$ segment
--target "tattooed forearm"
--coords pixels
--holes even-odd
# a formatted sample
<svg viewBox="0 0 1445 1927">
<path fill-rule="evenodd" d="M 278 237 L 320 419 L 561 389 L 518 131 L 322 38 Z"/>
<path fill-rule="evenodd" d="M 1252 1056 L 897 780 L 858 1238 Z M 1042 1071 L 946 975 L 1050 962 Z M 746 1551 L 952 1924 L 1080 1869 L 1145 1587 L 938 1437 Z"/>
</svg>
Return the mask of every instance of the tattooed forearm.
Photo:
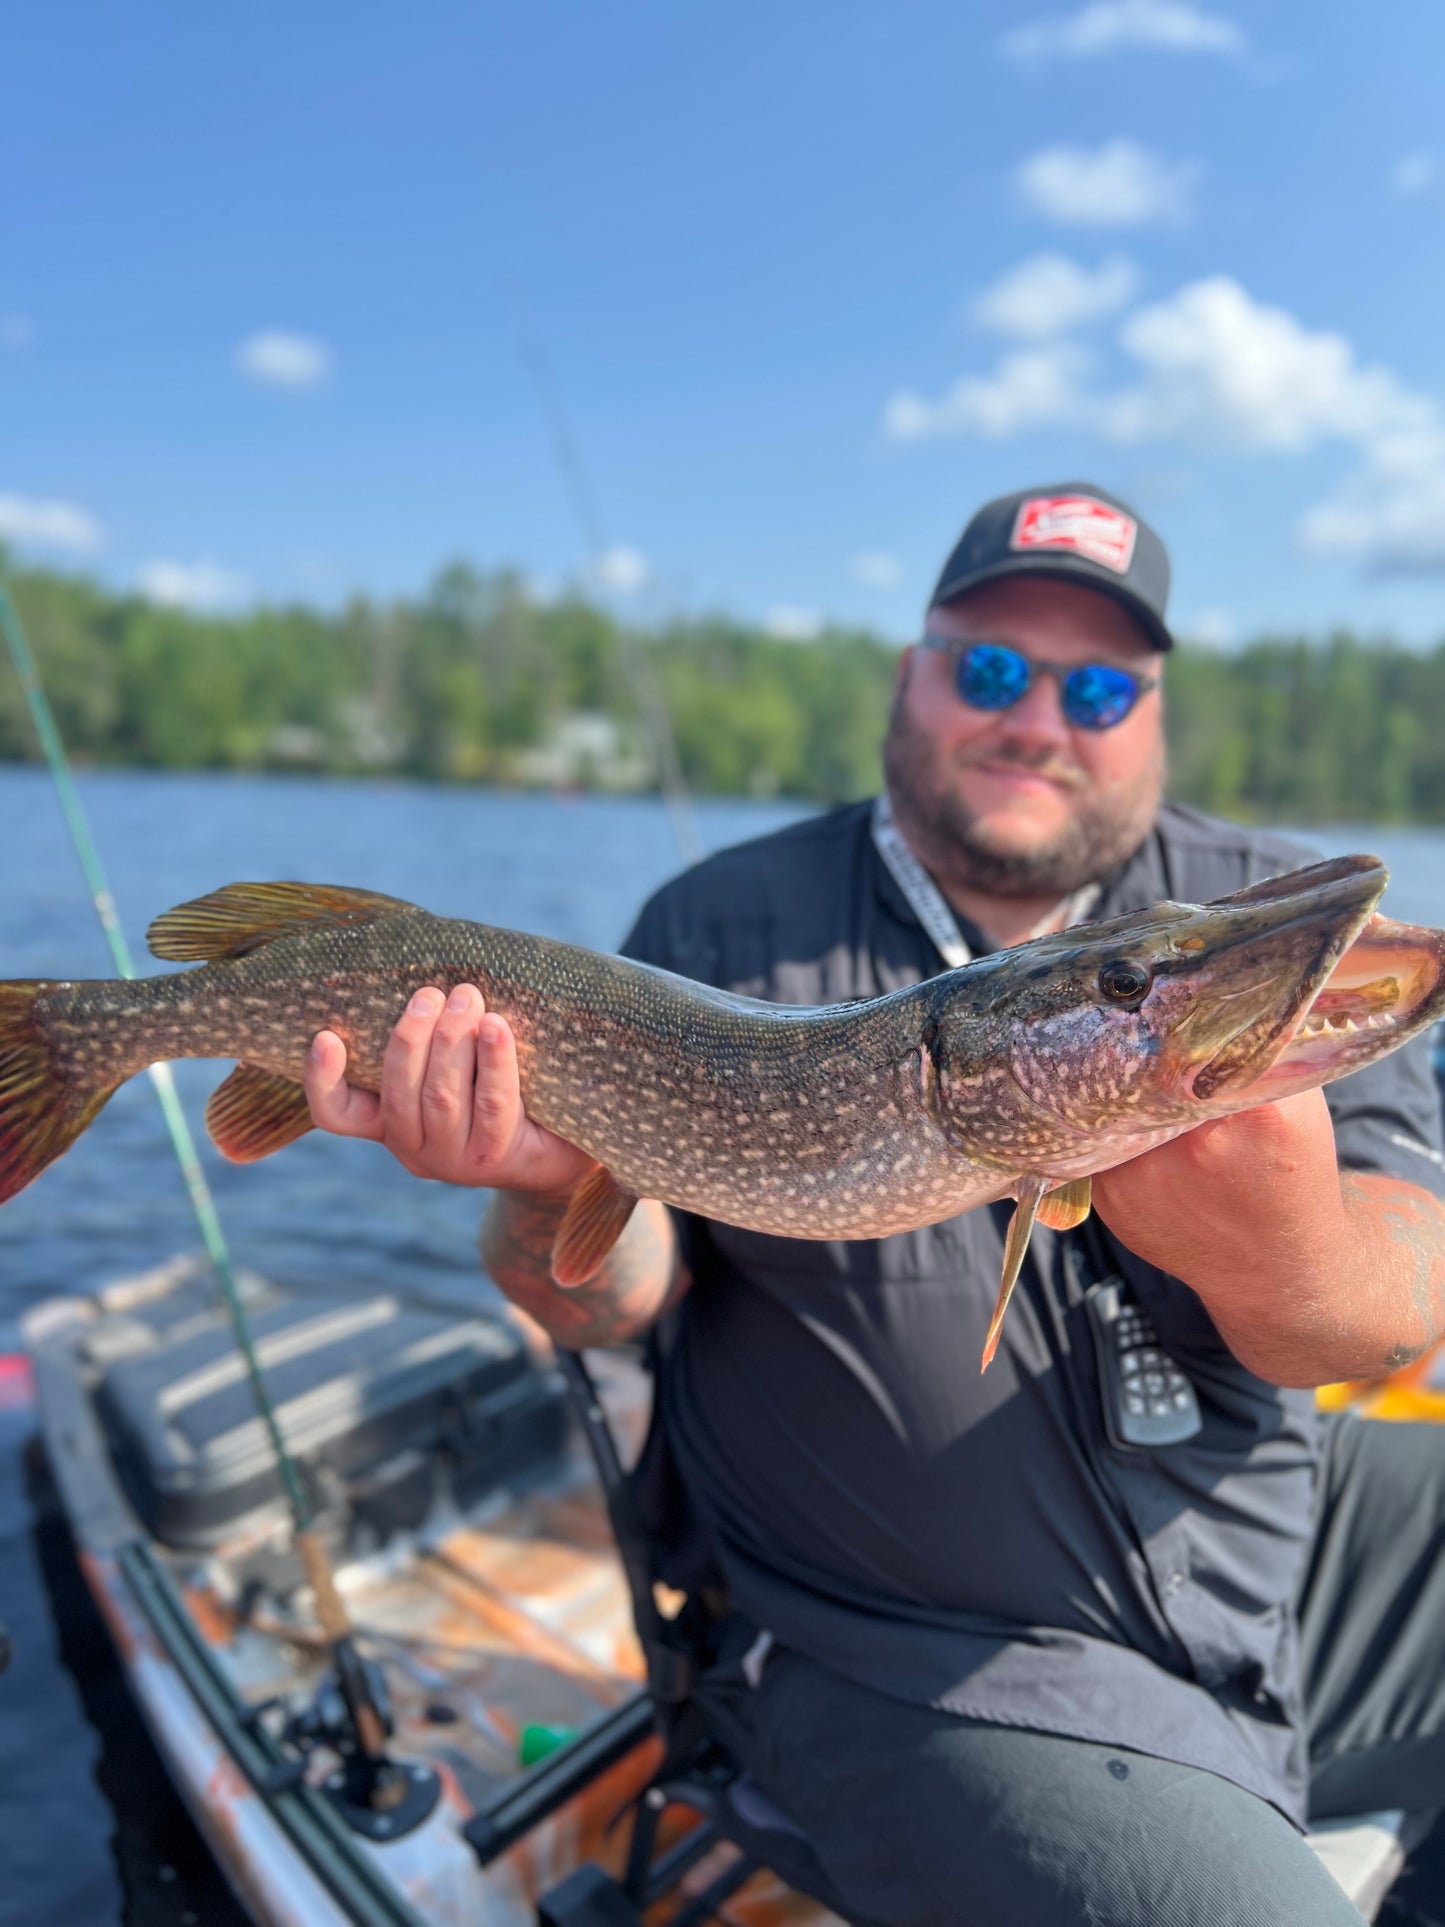
<svg viewBox="0 0 1445 1927">
<path fill-rule="evenodd" d="M 614 1344 L 645 1328 L 682 1295 L 688 1281 L 680 1262 L 671 1222 L 665 1207 L 651 1200 L 642 1200 L 600 1271 L 583 1285 L 564 1289 L 551 1279 L 551 1255 L 555 1236 L 565 1211 L 566 1200 L 509 1191 L 495 1194 L 482 1224 L 481 1249 L 487 1271 L 504 1293 L 541 1325 L 557 1344 L 573 1349 Z"/>
<path fill-rule="evenodd" d="M 1445 1331 L 1445 1209 L 1432 1195 L 1404 1182 L 1372 1174 L 1341 1173 L 1341 1191 L 1350 1212 L 1376 1232 L 1376 1248 L 1386 1274 L 1381 1282 L 1392 1291 L 1400 1314 L 1400 1335 L 1382 1362 L 1383 1372 L 1399 1370 L 1431 1349 Z"/>
</svg>

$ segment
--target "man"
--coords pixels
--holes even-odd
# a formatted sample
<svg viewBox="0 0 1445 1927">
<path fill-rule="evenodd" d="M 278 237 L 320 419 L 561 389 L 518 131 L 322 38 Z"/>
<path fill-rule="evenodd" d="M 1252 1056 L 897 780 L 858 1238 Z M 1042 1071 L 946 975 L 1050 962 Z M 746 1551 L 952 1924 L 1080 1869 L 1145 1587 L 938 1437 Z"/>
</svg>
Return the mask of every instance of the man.
<svg viewBox="0 0 1445 1927">
<path fill-rule="evenodd" d="M 750 1771 L 805 1832 L 857 1921 L 904 1924 L 1265 1922 L 1316 1927 L 1358 1918 L 1296 1831 L 1308 1814 L 1445 1803 L 1445 1563 L 1438 1558 L 1445 1431 L 1347 1424 L 1319 1439 L 1309 1386 L 1385 1371 L 1422 1352 L 1445 1326 L 1445 1179 L 1436 1095 L 1422 1051 L 1405 1051 L 1333 1088 L 1207 1125 L 1094 1180 L 1097 1227 L 1064 1237 L 1036 1233 L 994 1366 L 980 1379 L 976 1361 L 1000 1269 L 1007 1204 L 889 1240 L 849 1245 L 771 1239 L 642 1204 L 598 1277 L 568 1292 L 550 1281 L 551 1238 L 588 1160 L 525 1118 L 508 1027 L 467 990 L 420 993 L 393 1035 L 380 1100 L 347 1090 L 339 1040 L 318 1038 L 307 1088 L 318 1124 L 383 1141 L 417 1174 L 495 1187 L 483 1251 L 494 1280 L 565 1345 L 607 1344 L 680 1307 L 657 1389 L 666 1451 L 688 1497 L 688 1532 L 663 1519 L 670 1577 L 725 1585 L 734 1612 L 702 1699 Z M 710 859 L 654 896 L 625 947 L 635 956 L 719 985 L 799 1004 L 873 995 L 1084 916 L 1216 896 L 1305 859 L 1306 852 L 1163 803 L 1167 558 L 1153 530 L 1101 488 L 1069 483 L 993 501 L 973 518 L 939 578 L 922 641 L 903 655 L 885 749 L 888 809 L 851 805 Z M 1122 1441 L 1089 1290 L 1111 1273 L 1185 1380 L 1188 1436 L 1151 1451 Z"/>
</svg>

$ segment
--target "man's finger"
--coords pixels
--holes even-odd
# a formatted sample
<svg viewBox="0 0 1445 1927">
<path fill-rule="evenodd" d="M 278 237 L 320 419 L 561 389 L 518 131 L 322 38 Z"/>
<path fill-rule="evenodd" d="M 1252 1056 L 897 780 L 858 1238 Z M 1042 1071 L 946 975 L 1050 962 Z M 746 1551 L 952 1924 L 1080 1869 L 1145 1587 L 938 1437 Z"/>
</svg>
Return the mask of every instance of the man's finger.
<svg viewBox="0 0 1445 1927">
<path fill-rule="evenodd" d="M 331 1031 L 319 1032 L 310 1049 L 303 1081 L 312 1117 L 317 1127 L 336 1134 L 375 1140 L 381 1137 L 380 1103 L 373 1093 L 352 1088 L 345 1080 L 346 1052 L 343 1040 Z"/>
<path fill-rule="evenodd" d="M 444 994 L 433 986 L 416 991 L 393 1030 L 383 1057 L 381 1100 L 381 1133 L 389 1147 L 402 1158 L 415 1157 L 424 1146 L 425 1132 L 421 1095 L 433 1034 L 445 1002 Z"/>
<path fill-rule="evenodd" d="M 480 1164 L 500 1160 L 513 1145 L 521 1118 L 521 1102 L 515 1044 L 509 1025 L 498 1015 L 483 1016 L 476 1030 L 476 1076 L 468 1151 Z"/>
<path fill-rule="evenodd" d="M 453 988 L 433 1032 L 421 1094 L 422 1119 L 427 1151 L 446 1162 L 465 1154 L 471 1125 L 476 1064 L 475 1030 L 485 1008 L 479 989 L 464 983 Z"/>
</svg>

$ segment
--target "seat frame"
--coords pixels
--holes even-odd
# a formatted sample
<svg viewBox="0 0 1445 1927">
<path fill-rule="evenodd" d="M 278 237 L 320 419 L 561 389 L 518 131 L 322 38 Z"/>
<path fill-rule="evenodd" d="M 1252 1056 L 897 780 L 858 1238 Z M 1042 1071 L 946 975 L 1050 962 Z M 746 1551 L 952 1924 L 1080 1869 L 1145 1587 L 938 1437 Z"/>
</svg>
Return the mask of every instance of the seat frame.
<svg viewBox="0 0 1445 1927">
<path fill-rule="evenodd" d="M 647 1686 L 570 1745 L 542 1762 L 468 1822 L 465 1833 L 485 1864 L 649 1735 L 660 1734 L 665 1742 L 664 1760 L 634 1806 L 624 1872 L 617 1877 L 586 1861 L 538 1901 L 540 1927 L 642 1927 L 644 1915 L 722 1840 L 737 1848 L 737 1857 L 675 1915 L 672 1927 L 704 1927 L 726 1900 L 762 1868 L 838 1913 L 843 1907 L 804 1836 L 741 1772 L 722 1746 L 685 1717 L 701 1655 L 686 1615 L 664 1620 L 654 1597 L 651 1553 L 621 1457 L 593 1378 L 581 1354 L 559 1349 L 557 1361 L 595 1463 L 627 1582 L 647 1672 Z M 1373 1921 L 1411 1852 L 1438 1816 L 1388 1812 L 1324 1823 L 1306 1837 L 1366 1921 Z M 659 1826 L 666 1812 L 678 1806 L 693 1812 L 697 1822 L 659 1852 Z"/>
</svg>

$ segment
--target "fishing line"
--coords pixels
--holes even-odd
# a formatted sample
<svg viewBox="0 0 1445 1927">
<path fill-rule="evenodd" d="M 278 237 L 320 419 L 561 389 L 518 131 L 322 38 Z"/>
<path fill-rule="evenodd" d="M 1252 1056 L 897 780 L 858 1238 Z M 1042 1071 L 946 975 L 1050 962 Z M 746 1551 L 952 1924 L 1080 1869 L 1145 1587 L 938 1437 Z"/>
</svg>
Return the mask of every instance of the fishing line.
<svg viewBox="0 0 1445 1927">
<path fill-rule="evenodd" d="M 225 1236 L 167 1062 L 149 1066 L 175 1154 L 220 1288 L 258 1411 L 266 1428 L 293 1516 L 295 1548 L 312 1591 L 317 1618 L 328 1639 L 342 1697 L 350 1713 L 360 1755 L 360 1803 L 380 1809 L 398 1806 L 414 1782 L 387 1758 L 385 1729 L 321 1536 L 266 1387 L 237 1286 Z M 118 973 L 127 980 L 136 976 L 128 946 L 30 645 L 7 585 L 0 578 L 0 628 L 37 731 L 81 868 Z"/>
<path fill-rule="evenodd" d="M 558 379 L 540 335 L 515 292 L 503 286 L 503 294 L 512 310 L 519 357 L 531 380 L 547 432 L 549 444 L 594 577 L 598 576 L 609 544 L 598 501 Z M 664 693 L 651 658 L 620 621 L 617 625 L 619 661 L 634 696 L 655 757 L 661 789 L 675 839 L 685 863 L 694 864 L 705 854 L 686 780 L 683 775 Z"/>
<path fill-rule="evenodd" d="M 226 1239 L 168 1063 L 156 1063 L 148 1069 L 210 1262 L 222 1293 L 255 1400 L 268 1433 L 296 1523 L 298 1540 L 312 1532 L 313 1514 L 270 1401 L 238 1291 Z M 76 855 L 118 973 L 127 980 L 137 977 L 130 952 L 70 768 L 69 762 L 21 620 L 5 583 L 0 580 L 0 628 L 35 725 Z"/>
</svg>

